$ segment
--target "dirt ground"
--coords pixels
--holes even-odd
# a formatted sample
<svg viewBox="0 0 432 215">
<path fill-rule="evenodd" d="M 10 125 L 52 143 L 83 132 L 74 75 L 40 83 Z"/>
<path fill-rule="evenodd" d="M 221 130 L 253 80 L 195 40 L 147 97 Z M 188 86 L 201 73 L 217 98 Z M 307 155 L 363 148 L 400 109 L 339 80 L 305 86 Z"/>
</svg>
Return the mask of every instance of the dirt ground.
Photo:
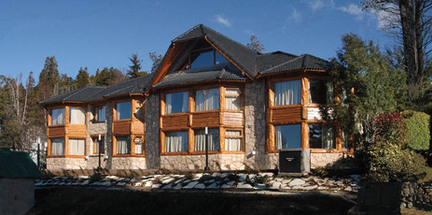
<svg viewBox="0 0 432 215">
<path fill-rule="evenodd" d="M 350 208 L 354 206 L 353 202 L 339 195 L 332 195 L 321 193 L 296 193 L 272 195 L 267 194 L 246 192 L 241 193 L 237 192 L 222 191 L 214 192 L 193 191 L 181 192 L 154 192 L 123 189 L 69 188 L 43 188 L 41 189 L 36 189 L 35 198 L 35 206 L 28 214 L 34 215 L 45 214 L 221 214 L 246 214 L 250 215 L 257 214 L 345 214 Z"/>
</svg>

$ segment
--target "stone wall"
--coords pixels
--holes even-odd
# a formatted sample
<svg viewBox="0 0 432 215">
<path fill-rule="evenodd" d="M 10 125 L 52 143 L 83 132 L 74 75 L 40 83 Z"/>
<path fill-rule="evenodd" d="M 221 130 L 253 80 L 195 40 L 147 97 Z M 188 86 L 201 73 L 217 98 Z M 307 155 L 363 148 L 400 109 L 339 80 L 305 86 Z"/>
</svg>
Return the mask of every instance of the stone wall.
<svg viewBox="0 0 432 215">
<path fill-rule="evenodd" d="M 87 129 L 87 138 L 86 143 L 87 143 L 86 147 L 87 151 L 87 155 L 91 155 L 94 154 L 93 149 L 93 145 L 92 141 L 91 136 L 96 136 L 100 134 L 102 135 L 106 135 L 107 131 L 107 125 L 106 121 L 104 122 L 93 123 L 93 121 L 94 117 L 92 112 L 93 106 L 89 104 L 87 108 L 87 123 L 86 121 Z"/>
<path fill-rule="evenodd" d="M 160 110 L 160 101 L 159 94 L 151 94 L 147 99 L 145 103 L 145 145 L 147 165 L 149 169 L 153 169 L 161 167 L 159 153 L 160 155 L 160 130 L 159 126 Z"/>
<path fill-rule="evenodd" d="M 47 158 L 47 169 L 52 170 L 74 169 L 94 169 L 98 167 L 99 158 L 95 155 L 92 155 L 87 158 Z M 107 160 L 105 156 L 106 155 L 101 155 L 101 167 L 103 168 L 107 168 Z"/>
<path fill-rule="evenodd" d="M 245 88 L 245 144 L 245 150 L 246 154 L 245 154 L 247 161 L 247 165 L 253 168 L 258 169 L 266 169 L 266 160 L 265 147 L 266 143 L 265 106 L 265 97 L 266 92 L 265 87 L 265 82 L 262 80 L 251 83 L 246 83 Z"/>
<path fill-rule="evenodd" d="M 12 179 L 0 178 L 0 214 L 25 214 L 33 207 L 34 203 L 34 179 Z"/>
<path fill-rule="evenodd" d="M 112 128 L 113 120 L 112 115 L 113 117 L 113 103 L 111 102 L 107 102 L 106 105 L 106 116 L 107 130 L 105 138 L 105 145 L 106 143 L 105 152 L 107 156 L 107 163 L 106 167 L 107 169 L 111 169 L 113 149 L 112 146 L 114 145 L 112 144 L 113 138 Z"/>
<path fill-rule="evenodd" d="M 401 195 L 401 208 L 409 208 L 414 207 L 418 208 L 431 210 L 432 208 L 432 183 L 425 183 L 421 184 L 413 182 L 407 182 L 402 184 Z"/>
<path fill-rule="evenodd" d="M 338 160 L 342 158 L 347 158 L 345 157 L 347 156 L 342 153 L 311 153 L 311 169 L 315 169 L 319 167 L 325 167 L 326 165 L 335 163 Z M 277 153 L 270 153 L 266 155 L 266 169 L 278 169 L 279 165 L 279 154 Z"/>
<path fill-rule="evenodd" d="M 144 157 L 113 157 L 112 160 L 112 169 L 147 169 L 146 160 L 146 158 Z"/>
<path fill-rule="evenodd" d="M 182 170 L 203 170 L 205 166 L 205 155 L 178 155 L 174 156 L 170 155 L 168 156 L 161 156 L 160 158 L 161 168 L 167 169 Z M 210 169 L 214 171 L 223 170 L 245 170 L 245 164 L 244 166 L 245 159 L 243 154 L 210 154 L 209 157 L 209 165 Z"/>
</svg>

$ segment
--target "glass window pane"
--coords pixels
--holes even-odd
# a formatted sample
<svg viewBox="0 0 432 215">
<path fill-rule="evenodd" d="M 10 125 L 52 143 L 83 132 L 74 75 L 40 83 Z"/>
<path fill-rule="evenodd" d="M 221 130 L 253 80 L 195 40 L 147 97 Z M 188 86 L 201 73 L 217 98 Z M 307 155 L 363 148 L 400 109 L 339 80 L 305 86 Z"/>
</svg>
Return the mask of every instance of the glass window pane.
<svg viewBox="0 0 432 215">
<path fill-rule="evenodd" d="M 65 109 L 63 108 L 59 109 L 52 109 L 51 112 L 51 125 L 62 125 L 64 124 L 64 120 L 65 116 L 64 117 Z"/>
<path fill-rule="evenodd" d="M 186 131 L 181 131 L 177 132 L 166 132 L 165 137 L 165 152 L 187 152 L 188 150 L 188 132 Z"/>
<path fill-rule="evenodd" d="M 85 139 L 69 139 L 68 144 L 68 154 L 71 155 L 85 155 Z"/>
<path fill-rule="evenodd" d="M 97 106 L 96 108 L 95 106 L 95 111 L 94 116 L 95 114 L 95 121 L 100 122 L 101 122 L 105 121 L 106 117 L 105 119 L 106 113 L 106 106 Z"/>
<path fill-rule="evenodd" d="M 188 110 L 189 102 L 188 104 L 189 99 L 189 95 L 187 91 L 183 92 L 173 93 L 166 94 L 165 102 L 166 104 L 166 114 L 177 113 L 184 112 L 188 112 Z"/>
<path fill-rule="evenodd" d="M 191 59 L 192 63 L 191 64 L 191 68 L 198 68 L 212 65 L 214 64 L 213 60 L 213 50 L 208 50 L 210 51 L 200 52 L 196 52 L 191 54 Z"/>
<path fill-rule="evenodd" d="M 64 155 L 64 147 L 65 143 L 64 138 L 59 138 L 55 139 L 51 139 L 51 155 L 56 156 Z"/>
<path fill-rule="evenodd" d="M 141 136 L 137 136 L 137 138 L 136 136 L 134 140 L 135 146 L 135 152 L 133 153 L 138 154 L 143 154 L 143 140 Z"/>
<path fill-rule="evenodd" d="M 299 80 L 292 80 L 294 81 L 279 82 L 275 83 L 274 86 L 274 104 L 275 106 L 284 105 L 289 105 L 300 104 L 301 102 L 301 81 Z"/>
<path fill-rule="evenodd" d="M 309 94 L 308 101 L 309 103 L 326 104 L 331 103 L 333 100 L 333 87 L 332 83 L 327 81 L 321 80 L 309 80 Z"/>
<path fill-rule="evenodd" d="M 241 131 L 239 130 L 226 130 L 225 133 L 225 140 L 224 142 L 226 151 L 242 151 L 242 142 Z"/>
<path fill-rule="evenodd" d="M 309 147 L 312 148 L 334 149 L 335 149 L 334 138 L 334 134 L 333 127 L 332 125 L 322 124 L 309 124 Z"/>
<path fill-rule="evenodd" d="M 129 101 L 130 102 L 125 102 L 117 103 L 116 106 L 117 113 L 115 114 L 117 115 L 116 119 L 118 120 L 127 119 L 131 119 L 131 102 Z"/>
<path fill-rule="evenodd" d="M 97 154 L 99 153 L 99 149 L 100 149 L 102 154 L 104 153 L 104 145 L 105 143 L 104 136 L 101 136 L 101 140 L 99 141 L 98 137 L 96 137 L 92 138 L 93 146 L 93 154 Z"/>
<path fill-rule="evenodd" d="M 122 155 L 120 154 L 130 154 L 131 150 L 131 141 L 130 136 L 116 136 L 117 142 L 116 154 Z"/>
<path fill-rule="evenodd" d="M 219 108 L 219 88 L 215 88 L 213 89 L 209 89 L 196 91 L 195 102 L 196 104 L 195 111 L 201 111 L 218 110 Z"/>
<path fill-rule="evenodd" d="M 81 124 L 81 125 L 85 124 L 85 110 L 81 108 L 70 108 L 69 121 L 70 124 Z"/>
<path fill-rule="evenodd" d="M 231 88 L 227 88 L 225 91 L 225 109 L 228 110 L 241 110 L 241 102 L 240 91 L 239 89 Z"/>
<path fill-rule="evenodd" d="M 229 62 L 226 58 L 221 55 L 217 50 L 215 53 L 215 64 L 220 64 Z"/>
<path fill-rule="evenodd" d="M 287 125 L 275 126 L 275 145 L 276 149 L 288 149 L 301 148 L 301 126 L 300 124 L 296 124 L 294 125 Z"/>
<path fill-rule="evenodd" d="M 143 102 L 141 101 L 136 101 L 135 107 L 135 111 L 134 113 L 136 118 L 138 119 L 142 119 L 143 116 L 142 115 Z"/>
<path fill-rule="evenodd" d="M 219 151 L 219 130 L 218 128 L 214 128 L 212 129 L 208 129 L 208 151 Z M 205 151 L 206 137 L 205 133 L 205 129 L 198 129 L 200 130 L 195 130 L 194 135 L 194 151 Z"/>
</svg>

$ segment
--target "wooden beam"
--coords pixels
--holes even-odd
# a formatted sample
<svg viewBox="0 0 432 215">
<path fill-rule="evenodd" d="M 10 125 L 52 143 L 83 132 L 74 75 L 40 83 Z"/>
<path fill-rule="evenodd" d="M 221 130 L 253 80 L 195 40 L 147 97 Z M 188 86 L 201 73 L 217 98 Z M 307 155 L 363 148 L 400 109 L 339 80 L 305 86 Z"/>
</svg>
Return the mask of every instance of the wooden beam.
<svg viewBox="0 0 432 215">
<path fill-rule="evenodd" d="M 301 125 L 301 148 L 308 149 L 309 147 L 309 127 L 307 123 L 306 122 L 302 122 Z"/>
</svg>

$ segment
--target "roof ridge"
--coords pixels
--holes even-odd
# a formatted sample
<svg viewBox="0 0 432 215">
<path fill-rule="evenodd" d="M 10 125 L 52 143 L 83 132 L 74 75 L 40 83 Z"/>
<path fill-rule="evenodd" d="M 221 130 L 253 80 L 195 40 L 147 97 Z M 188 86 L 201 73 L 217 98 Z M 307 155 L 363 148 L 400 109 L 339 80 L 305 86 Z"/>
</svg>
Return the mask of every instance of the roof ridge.
<svg viewBox="0 0 432 215">
<path fill-rule="evenodd" d="M 176 40 L 178 39 L 176 38 L 180 38 L 196 29 L 197 28 L 201 28 L 201 31 L 204 35 L 202 28 L 203 24 L 199 24 L 195 26 L 190 29 L 182 34 L 176 37 L 172 40 L 170 41 L 172 42 Z"/>
<path fill-rule="evenodd" d="M 246 49 L 247 49 L 256 54 L 256 53 L 260 53 L 261 52 L 257 52 L 250 49 L 245 45 L 234 40 L 210 28 L 204 25 L 202 25 L 202 27 L 209 30 L 209 31 L 213 31 L 212 32 L 222 36 L 227 39 L 241 46 Z M 204 34 L 207 35 L 207 33 Z"/>
<path fill-rule="evenodd" d="M 275 66 L 267 69 L 259 73 L 265 73 L 267 71 L 271 70 L 275 68 L 280 67 L 287 64 L 299 59 L 300 58 L 304 56 L 302 55 L 300 56 L 298 56 L 290 60 Z"/>
</svg>

